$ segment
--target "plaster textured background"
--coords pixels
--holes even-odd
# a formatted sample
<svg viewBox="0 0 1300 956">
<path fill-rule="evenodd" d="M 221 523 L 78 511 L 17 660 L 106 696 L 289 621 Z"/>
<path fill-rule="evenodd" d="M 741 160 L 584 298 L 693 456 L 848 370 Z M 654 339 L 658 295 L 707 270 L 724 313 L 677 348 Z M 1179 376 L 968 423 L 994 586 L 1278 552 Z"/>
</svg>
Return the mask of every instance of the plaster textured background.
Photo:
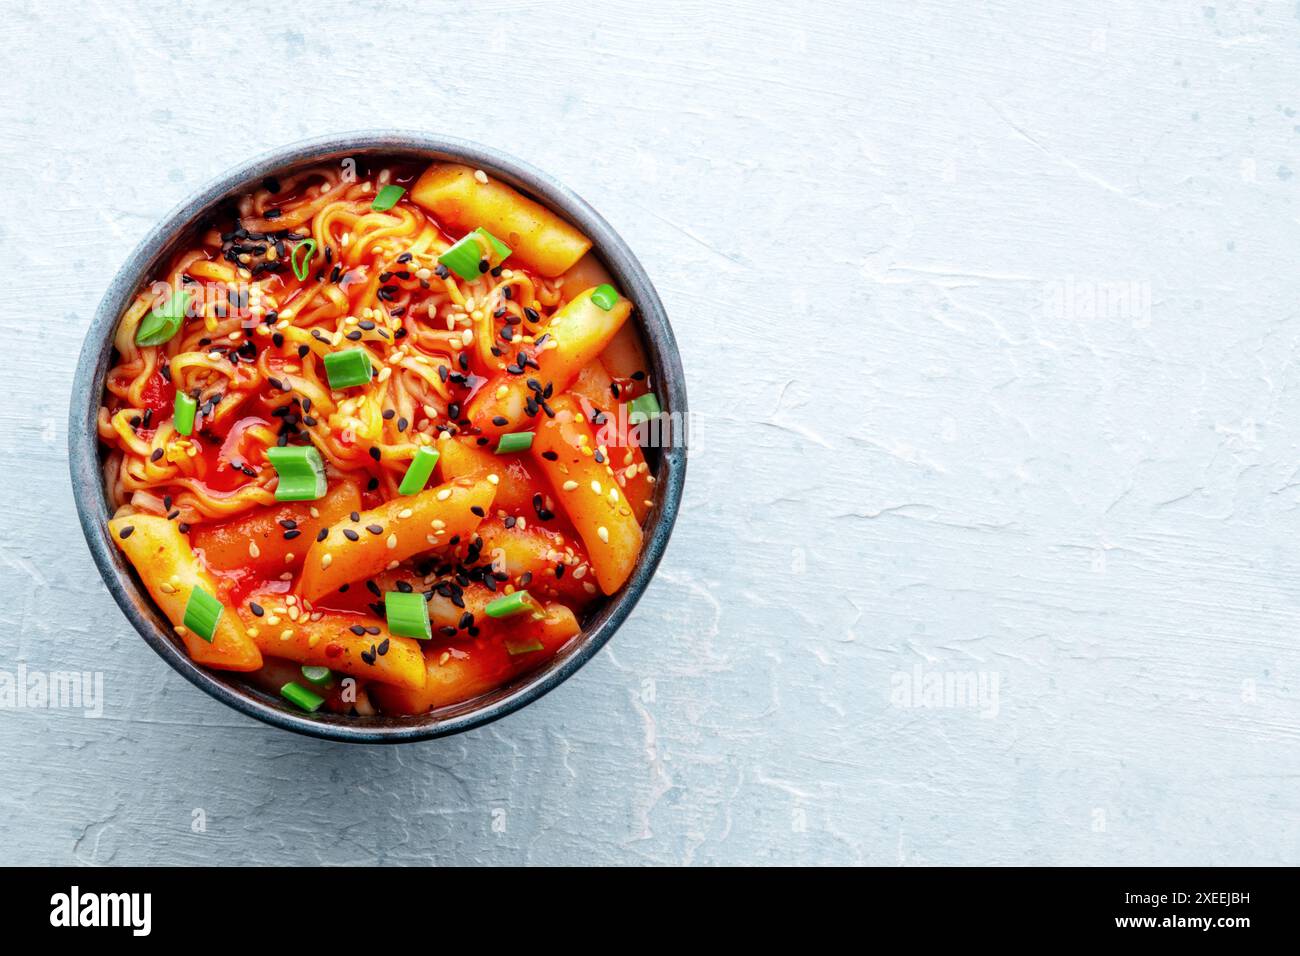
<svg viewBox="0 0 1300 956">
<path fill-rule="evenodd" d="M 1300 419 L 1300 177 L 1300 11 L 1295 3 L 749 3 L 363 3 L 322 0 L 290 16 L 285 4 L 4 3 L 0 24 L 0 258 L 8 279 L 0 306 L 0 464 L 7 508 L 0 534 L 0 668 L 103 671 L 107 706 L 98 721 L 67 710 L 0 711 L 0 861 L 158 863 L 1294 863 L 1300 860 L 1300 551 L 1296 544 Z M 684 508 L 662 569 L 637 612 L 605 652 L 559 691 L 502 723 L 454 739 L 393 749 L 350 748 L 293 737 L 227 711 L 176 676 L 136 637 L 102 587 L 78 530 L 67 483 L 64 425 L 76 352 L 103 289 L 148 226 L 199 184 L 262 148 L 321 133 L 380 125 L 438 130 L 512 150 L 571 185 L 622 231 L 657 283 L 679 336 L 697 421 Z M 969 674 L 986 681 L 979 706 L 918 706 L 910 687 Z"/>
</svg>

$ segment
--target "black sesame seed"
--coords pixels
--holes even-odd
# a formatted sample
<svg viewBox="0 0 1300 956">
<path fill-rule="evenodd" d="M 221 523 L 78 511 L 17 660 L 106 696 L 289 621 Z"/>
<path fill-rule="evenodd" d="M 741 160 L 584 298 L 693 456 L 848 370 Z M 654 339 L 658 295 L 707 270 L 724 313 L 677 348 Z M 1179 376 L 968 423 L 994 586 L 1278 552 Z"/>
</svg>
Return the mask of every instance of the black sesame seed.
<svg viewBox="0 0 1300 956">
<path fill-rule="evenodd" d="M 263 607 L 259 604 L 255 602 L 250 602 L 249 607 L 252 613 L 257 617 L 261 617 L 265 614 Z"/>
<path fill-rule="evenodd" d="M 134 531 L 134 526 L 124 526 L 119 533 L 119 538 L 122 540 L 129 538 Z"/>
<path fill-rule="evenodd" d="M 359 534 L 355 531 L 351 529 L 343 529 L 344 536 L 349 540 L 354 542 L 359 540 Z"/>
</svg>

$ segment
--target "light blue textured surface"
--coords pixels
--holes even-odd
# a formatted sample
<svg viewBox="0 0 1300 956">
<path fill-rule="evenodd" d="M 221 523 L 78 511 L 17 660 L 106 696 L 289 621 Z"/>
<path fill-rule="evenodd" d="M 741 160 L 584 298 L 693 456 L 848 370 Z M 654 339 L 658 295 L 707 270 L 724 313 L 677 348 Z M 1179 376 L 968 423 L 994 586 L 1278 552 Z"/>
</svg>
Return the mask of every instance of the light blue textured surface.
<svg viewBox="0 0 1300 956">
<path fill-rule="evenodd" d="M 1296 4 L 798 4 L 537 4 L 520 2 L 281 5 L 10 3 L 0 24 L 0 157 L 10 185 L 0 196 L 0 344 L 8 374 L 0 398 L 0 467 L 9 513 L 0 529 L 0 669 L 102 671 L 107 702 L 100 720 L 66 710 L 0 710 L 0 862 L 1296 863 L 1300 856 L 1297 499 L 1300 126 Z M 564 687 L 516 716 L 459 738 L 391 749 L 345 747 L 292 737 L 227 711 L 170 672 L 129 628 L 94 574 L 67 492 L 64 425 L 75 354 L 100 292 L 149 225 L 203 180 L 262 148 L 324 132 L 378 126 L 428 128 L 503 147 L 582 193 L 627 238 L 657 283 L 684 352 L 697 438 L 677 532 L 646 599 L 610 647 Z M 986 694 L 973 706 L 923 707 L 927 680 L 969 676 Z"/>
</svg>

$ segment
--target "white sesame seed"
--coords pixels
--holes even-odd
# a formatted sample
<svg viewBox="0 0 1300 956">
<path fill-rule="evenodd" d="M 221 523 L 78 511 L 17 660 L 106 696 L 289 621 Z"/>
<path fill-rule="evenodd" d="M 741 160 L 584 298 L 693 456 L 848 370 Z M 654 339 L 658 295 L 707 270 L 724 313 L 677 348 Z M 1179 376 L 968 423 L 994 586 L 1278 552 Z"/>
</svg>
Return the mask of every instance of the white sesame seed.
<svg viewBox="0 0 1300 956">
<path fill-rule="evenodd" d="M 608 543 L 609 539 L 609 532 L 605 526 L 599 526 L 597 529 L 597 534 L 602 542 Z"/>
<path fill-rule="evenodd" d="M 567 480 L 562 484 L 562 489 L 566 491 L 571 491 L 575 490 L 578 486 L 577 482 L 573 480 Z"/>
</svg>

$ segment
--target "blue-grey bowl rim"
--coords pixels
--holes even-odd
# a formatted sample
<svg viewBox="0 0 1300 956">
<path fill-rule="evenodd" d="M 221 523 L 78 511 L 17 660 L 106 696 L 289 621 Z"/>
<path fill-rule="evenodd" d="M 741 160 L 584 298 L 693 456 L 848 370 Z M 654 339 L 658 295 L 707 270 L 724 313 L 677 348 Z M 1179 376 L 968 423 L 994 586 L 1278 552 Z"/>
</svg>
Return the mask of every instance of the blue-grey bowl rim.
<svg viewBox="0 0 1300 956">
<path fill-rule="evenodd" d="M 107 533 L 108 505 L 103 486 L 96 420 L 117 322 L 134 294 L 207 210 L 268 176 L 311 163 L 360 155 L 421 157 L 465 162 L 523 190 L 568 219 L 593 240 L 593 249 L 637 306 L 636 317 L 664 409 L 686 422 L 688 407 L 680 356 L 664 307 L 646 272 L 620 235 L 582 198 L 549 175 L 500 150 L 456 138 L 404 130 L 366 130 L 322 136 L 270 150 L 218 176 L 175 207 L 143 238 L 113 279 L 94 316 L 81 351 L 74 379 L 69 415 L 69 454 L 72 485 L 82 528 L 103 581 L 131 623 L 155 652 L 190 682 L 226 705 L 271 725 L 313 737 L 355 743 L 396 743 L 417 741 L 458 733 L 504 717 L 553 690 L 582 666 L 610 639 L 642 596 L 663 555 L 679 510 L 686 467 L 686 449 L 678 445 L 661 451 L 656 471 L 656 494 L 643 551 L 626 586 L 601 607 L 579 637 L 545 665 L 511 685 L 466 704 L 415 717 L 353 718 L 332 714 L 306 715 L 233 677 L 195 664 L 174 640 L 170 628 Z"/>
</svg>

